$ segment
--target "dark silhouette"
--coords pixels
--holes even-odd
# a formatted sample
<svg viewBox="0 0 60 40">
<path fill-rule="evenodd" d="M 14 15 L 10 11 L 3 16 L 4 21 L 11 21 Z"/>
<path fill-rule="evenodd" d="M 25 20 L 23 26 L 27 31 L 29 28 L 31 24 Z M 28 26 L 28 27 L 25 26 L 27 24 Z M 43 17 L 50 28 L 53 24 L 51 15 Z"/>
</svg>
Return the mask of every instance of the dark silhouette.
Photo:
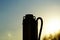
<svg viewBox="0 0 60 40">
<path fill-rule="evenodd" d="M 43 21 L 41 17 L 38 17 L 36 20 L 35 16 L 34 16 L 31 14 L 27 14 L 27 15 L 23 17 L 23 40 L 40 40 L 40 38 L 42 30 Z M 38 19 L 42 20 L 41 21 L 41 25 L 40 29 L 39 38 L 38 37 Z"/>
<path fill-rule="evenodd" d="M 60 40 L 60 30 L 56 35 L 54 32 L 54 35 L 50 34 L 48 34 L 49 36 L 48 38 L 46 34 L 42 39 L 45 40 Z"/>
</svg>

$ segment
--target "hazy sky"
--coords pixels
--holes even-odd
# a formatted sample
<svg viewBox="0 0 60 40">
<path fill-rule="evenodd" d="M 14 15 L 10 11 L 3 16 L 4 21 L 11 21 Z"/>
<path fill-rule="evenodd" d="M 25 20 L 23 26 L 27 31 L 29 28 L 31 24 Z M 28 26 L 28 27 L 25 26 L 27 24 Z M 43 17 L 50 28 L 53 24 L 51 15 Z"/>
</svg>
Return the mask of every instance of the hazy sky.
<svg viewBox="0 0 60 40">
<path fill-rule="evenodd" d="M 52 25 L 52 26 L 55 25 L 55 27 L 57 27 L 57 25 L 54 24 L 54 22 L 58 21 L 57 23 L 60 23 L 59 19 L 60 20 L 60 1 L 59 0 L 0 0 L 0 40 L 22 40 L 23 37 L 22 37 L 22 29 L 23 27 L 22 27 L 22 20 L 23 20 L 23 17 L 26 14 L 32 13 L 34 15 L 37 17 L 39 16 L 43 18 L 44 21 L 44 25 L 42 26 L 47 29 L 48 27 L 46 28 L 46 26 L 49 26 L 50 28 L 53 29 L 53 28 L 50 27 L 50 25 Z M 56 19 L 56 21 L 54 21 Z M 53 20 L 54 22 L 52 22 Z M 51 23 L 53 23 L 53 24 L 51 24 Z M 60 26 L 60 25 L 58 24 Z M 56 30 L 54 29 L 54 30 Z M 50 23 L 50 24 L 49 23 Z M 48 24 L 48 25 L 47 24 Z M 58 29 L 58 28 L 57 29 Z M 44 31 L 45 32 L 45 31 Z M 49 32 L 50 32 L 50 31 Z"/>
</svg>

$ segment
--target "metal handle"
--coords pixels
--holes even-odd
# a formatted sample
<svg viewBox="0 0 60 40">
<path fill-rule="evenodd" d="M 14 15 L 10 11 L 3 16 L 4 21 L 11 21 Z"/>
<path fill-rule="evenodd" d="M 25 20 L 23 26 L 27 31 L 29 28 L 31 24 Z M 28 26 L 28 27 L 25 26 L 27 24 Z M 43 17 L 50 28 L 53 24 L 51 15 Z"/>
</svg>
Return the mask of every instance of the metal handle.
<svg viewBox="0 0 60 40">
<path fill-rule="evenodd" d="M 39 35 L 38 40 L 40 40 L 41 36 L 42 29 L 43 23 L 43 19 L 40 17 L 38 17 L 37 20 L 37 25 L 38 23 L 38 19 L 42 20 L 41 21 L 41 25 Z"/>
</svg>

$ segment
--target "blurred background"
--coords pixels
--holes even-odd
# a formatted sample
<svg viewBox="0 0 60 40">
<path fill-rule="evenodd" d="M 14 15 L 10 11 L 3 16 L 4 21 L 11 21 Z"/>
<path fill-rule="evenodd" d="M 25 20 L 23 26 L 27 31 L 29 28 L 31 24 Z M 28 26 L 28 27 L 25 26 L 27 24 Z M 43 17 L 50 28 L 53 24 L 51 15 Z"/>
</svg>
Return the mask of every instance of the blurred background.
<svg viewBox="0 0 60 40">
<path fill-rule="evenodd" d="M 43 35 L 50 34 L 52 34 L 56 32 L 60 29 L 60 0 L 0 0 L 0 40 L 23 40 L 23 33 L 21 32 L 23 32 L 22 28 L 23 30 L 22 24 L 23 16 L 26 14 L 33 14 L 33 15 L 37 17 L 35 18 L 39 17 L 42 17 L 43 19 L 43 25 L 42 38 L 43 36 Z M 38 30 L 39 30 L 40 24 L 39 22 Z"/>
</svg>

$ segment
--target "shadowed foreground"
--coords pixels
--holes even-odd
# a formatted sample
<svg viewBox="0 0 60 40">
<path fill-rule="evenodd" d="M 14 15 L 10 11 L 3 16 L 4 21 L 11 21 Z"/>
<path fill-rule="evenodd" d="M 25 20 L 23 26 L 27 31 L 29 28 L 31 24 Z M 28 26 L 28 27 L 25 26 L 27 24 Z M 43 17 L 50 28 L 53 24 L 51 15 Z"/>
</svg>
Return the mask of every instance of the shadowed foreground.
<svg viewBox="0 0 60 40">
<path fill-rule="evenodd" d="M 56 35 L 55 32 L 52 36 L 52 34 L 46 35 L 43 37 L 43 40 L 60 40 L 60 30 Z"/>
</svg>

